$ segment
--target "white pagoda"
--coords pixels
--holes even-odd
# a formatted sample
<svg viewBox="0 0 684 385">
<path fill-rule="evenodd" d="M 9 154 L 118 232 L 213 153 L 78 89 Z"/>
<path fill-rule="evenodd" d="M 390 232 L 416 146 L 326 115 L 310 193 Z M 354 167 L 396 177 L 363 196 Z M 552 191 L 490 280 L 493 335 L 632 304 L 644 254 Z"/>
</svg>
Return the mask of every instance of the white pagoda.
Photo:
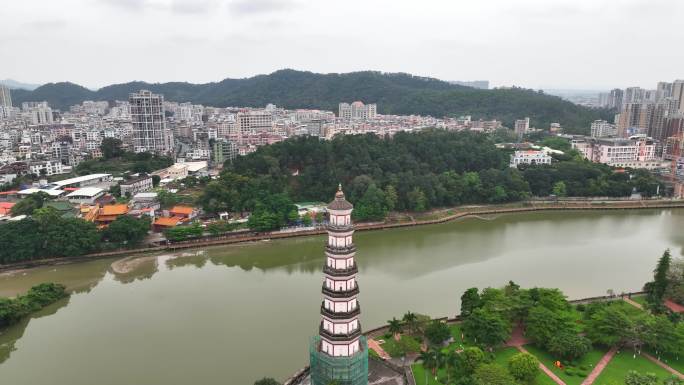
<svg viewBox="0 0 684 385">
<path fill-rule="evenodd" d="M 353 242 L 354 229 L 351 221 L 352 205 L 346 200 L 340 185 L 333 201 L 326 207 L 329 215 L 328 238 L 325 249 L 326 261 L 324 268 L 323 301 L 321 308 L 322 320 L 320 324 L 319 335 L 313 338 L 310 348 L 311 377 L 313 385 L 327 385 L 334 380 L 340 385 L 368 385 L 368 355 L 366 338 L 362 336 L 359 319 L 360 309 L 358 298 L 359 290 L 356 278 L 358 269 L 354 259 L 356 248 Z"/>
</svg>

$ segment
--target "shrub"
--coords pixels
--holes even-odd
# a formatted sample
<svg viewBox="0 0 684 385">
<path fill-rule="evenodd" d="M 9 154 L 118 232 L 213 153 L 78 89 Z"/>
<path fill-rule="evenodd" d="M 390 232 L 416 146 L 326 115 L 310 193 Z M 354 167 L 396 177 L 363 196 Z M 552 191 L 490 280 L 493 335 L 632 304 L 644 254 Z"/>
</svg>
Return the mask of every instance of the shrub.
<svg viewBox="0 0 684 385">
<path fill-rule="evenodd" d="M 512 376 L 521 381 L 531 383 L 536 378 L 539 373 L 539 362 L 535 357 L 528 353 L 518 353 L 512 356 L 508 362 L 508 369 Z"/>
<path fill-rule="evenodd" d="M 0 298 L 0 327 L 4 327 L 12 325 L 28 315 L 32 312 L 39 310 L 48 305 L 66 296 L 65 288 L 63 285 L 52 283 L 44 283 L 33 287 L 24 295 L 14 299 L 6 298 Z"/>
</svg>

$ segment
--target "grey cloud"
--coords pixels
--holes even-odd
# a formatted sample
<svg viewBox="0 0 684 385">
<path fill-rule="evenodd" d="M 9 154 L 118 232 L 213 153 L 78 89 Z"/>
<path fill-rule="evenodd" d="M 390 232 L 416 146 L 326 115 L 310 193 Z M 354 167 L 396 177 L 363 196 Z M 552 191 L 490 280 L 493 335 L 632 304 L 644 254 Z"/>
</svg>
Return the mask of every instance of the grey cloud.
<svg viewBox="0 0 684 385">
<path fill-rule="evenodd" d="M 140 10 L 145 8 L 150 5 L 149 0 L 98 0 L 102 3 L 108 5 L 130 10 Z"/>
<path fill-rule="evenodd" d="M 216 9 L 220 6 L 220 1 L 212 0 L 174 0 L 171 6 L 171 10 L 176 13 L 195 14 L 204 14 Z"/>
<path fill-rule="evenodd" d="M 143 0 L 99 0 L 100 2 L 110 6 L 119 8 L 130 11 L 141 11 L 149 9 L 153 9 L 161 11 L 167 11 L 178 14 L 186 14 L 190 15 L 205 14 L 217 8 L 221 5 L 222 0 L 173 0 L 169 2 L 168 0 L 163 1 Z"/>
<path fill-rule="evenodd" d="M 239 14 L 259 14 L 279 12 L 292 10 L 298 6 L 296 2 L 289 0 L 238 0 L 231 3 L 229 6 L 232 11 Z"/>
<path fill-rule="evenodd" d="M 47 30 L 52 31 L 59 29 L 65 28 L 68 24 L 65 20 L 56 19 L 52 20 L 40 20 L 24 23 L 24 27 L 33 30 L 39 30 L 43 31 Z"/>
</svg>

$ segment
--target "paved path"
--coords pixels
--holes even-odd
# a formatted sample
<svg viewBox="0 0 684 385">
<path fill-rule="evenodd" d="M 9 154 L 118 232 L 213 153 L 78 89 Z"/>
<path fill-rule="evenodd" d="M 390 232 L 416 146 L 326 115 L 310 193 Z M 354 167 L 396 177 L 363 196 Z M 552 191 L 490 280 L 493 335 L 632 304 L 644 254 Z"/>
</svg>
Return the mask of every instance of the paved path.
<svg viewBox="0 0 684 385">
<path fill-rule="evenodd" d="M 629 304 L 635 307 L 643 310 L 643 306 L 639 303 L 635 301 L 630 298 L 626 297 L 623 297 L 623 300 Z"/>
<path fill-rule="evenodd" d="M 539 366 L 539 368 L 549 377 L 555 382 L 559 385 L 566 385 L 566 383 L 562 380 L 547 367 L 543 364 L 540 361 Z M 516 348 L 520 351 L 524 353 L 530 353 L 522 346 L 516 346 Z"/>
<path fill-rule="evenodd" d="M 511 338 L 506 342 L 506 346 L 515 347 L 519 347 L 531 343 L 524 337 L 524 333 L 523 329 L 522 324 L 517 324 L 514 328 L 511 333 Z"/>
<path fill-rule="evenodd" d="M 641 354 L 651 361 L 664 369 L 677 376 L 681 379 L 684 379 L 684 374 L 681 373 L 668 365 L 649 354 L 644 352 Z"/>
<path fill-rule="evenodd" d="M 375 351 L 382 359 L 387 360 L 391 359 L 390 355 L 385 351 L 384 350 L 377 341 L 373 339 L 369 339 L 368 342 L 369 347 Z"/>
<path fill-rule="evenodd" d="M 581 385 L 589 385 L 593 384 L 596 379 L 612 359 L 617 352 L 617 348 L 613 347 L 604 355 L 591 372 L 582 383 Z"/>
</svg>

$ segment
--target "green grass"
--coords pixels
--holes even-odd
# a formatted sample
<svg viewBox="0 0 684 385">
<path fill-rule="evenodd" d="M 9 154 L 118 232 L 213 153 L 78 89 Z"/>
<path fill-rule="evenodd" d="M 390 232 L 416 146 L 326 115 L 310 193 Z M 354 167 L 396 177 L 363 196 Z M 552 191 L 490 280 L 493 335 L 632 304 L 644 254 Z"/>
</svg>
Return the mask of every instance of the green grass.
<svg viewBox="0 0 684 385">
<path fill-rule="evenodd" d="M 669 354 L 662 354 L 658 355 L 653 351 L 651 349 L 647 349 L 647 352 L 654 357 L 658 358 L 664 363 L 670 366 L 681 373 L 684 373 L 684 357 L 677 357 L 673 355 Z"/>
<path fill-rule="evenodd" d="M 519 352 L 516 348 L 510 347 L 499 349 L 494 352 L 494 362 L 504 367 L 508 367 L 508 362 L 511 357 Z"/>
<path fill-rule="evenodd" d="M 548 368 L 568 385 L 580 385 L 586 376 L 568 375 L 565 371 L 554 366 L 554 362 L 560 360 L 544 350 L 533 345 L 526 345 L 525 349 L 535 356 L 536 356 L 538 360 Z M 583 371 L 589 374 L 607 351 L 607 349 L 600 349 L 594 348 L 584 356 L 577 360 L 576 364 L 573 368 L 573 370 L 582 370 L 581 367 L 586 367 Z"/>
<path fill-rule="evenodd" d="M 426 376 L 425 370 L 421 363 L 416 363 L 411 366 L 413 372 L 416 385 L 444 385 L 447 381 L 446 371 L 443 369 L 438 370 L 438 379 L 436 382 L 430 370 L 427 374 L 427 383 L 425 382 Z M 496 358 L 495 362 L 507 369 L 507 359 L 518 351 L 514 348 L 506 348 L 495 352 Z M 542 372 L 541 371 L 534 383 L 529 385 L 557 385 L 553 380 Z M 458 376 L 458 373 L 453 374 L 451 379 L 453 383 Z M 503 364 L 499 363 L 499 358 L 505 359 Z"/>
<path fill-rule="evenodd" d="M 390 336 L 389 338 L 383 337 L 384 343 L 381 344 L 381 347 L 392 357 L 400 357 L 404 354 L 398 343 L 394 338 L 395 337 Z M 406 335 L 401 335 L 401 340 L 405 340 L 409 343 L 407 345 L 411 348 L 409 352 L 418 352 L 420 349 L 420 344 L 414 337 Z"/>
<path fill-rule="evenodd" d="M 636 296 L 632 296 L 631 298 L 633 301 L 638 303 L 645 307 L 646 305 L 647 307 L 646 295 L 634 295 Z"/>
<path fill-rule="evenodd" d="M 620 384 L 624 383 L 624 379 L 629 370 L 634 370 L 643 373 L 652 373 L 656 374 L 660 382 L 670 376 L 669 372 L 642 356 L 633 357 L 633 352 L 630 350 L 623 350 L 614 357 L 594 383 L 594 385 L 609 385 L 613 382 Z"/>
<path fill-rule="evenodd" d="M 441 385 L 446 382 L 446 372 L 443 368 L 438 371 L 438 381 L 435 380 L 433 375 L 432 375 L 431 371 L 427 370 L 427 383 L 425 382 L 426 376 L 426 371 L 420 363 L 416 363 L 411 366 L 413 372 L 416 385 Z"/>
</svg>

